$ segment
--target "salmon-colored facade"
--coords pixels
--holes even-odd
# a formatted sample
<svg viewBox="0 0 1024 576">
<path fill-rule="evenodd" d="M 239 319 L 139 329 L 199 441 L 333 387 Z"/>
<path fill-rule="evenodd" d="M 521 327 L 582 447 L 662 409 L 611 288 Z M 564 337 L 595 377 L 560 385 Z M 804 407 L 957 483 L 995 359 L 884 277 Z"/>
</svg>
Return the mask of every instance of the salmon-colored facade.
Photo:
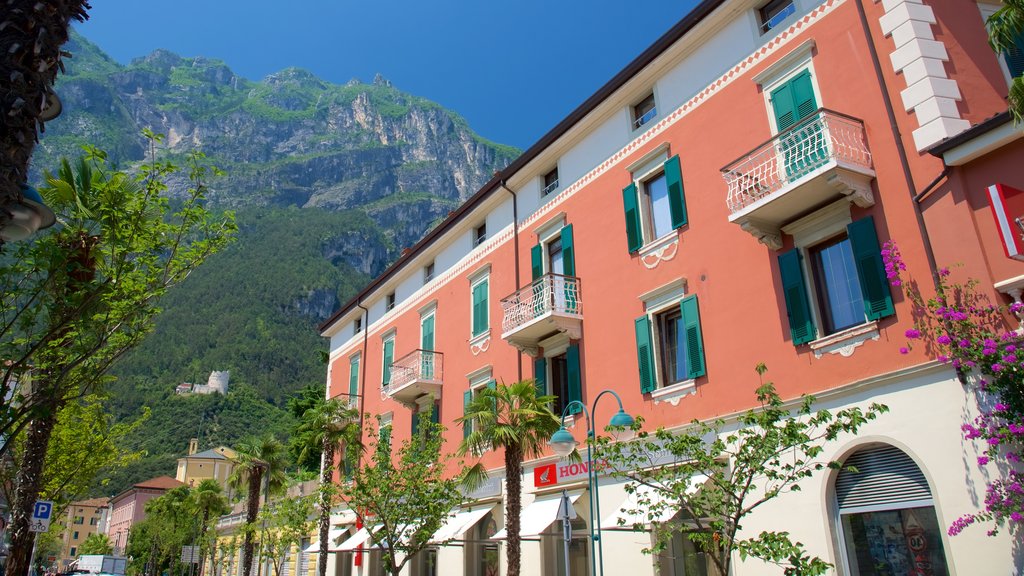
<svg viewBox="0 0 1024 576">
<path fill-rule="evenodd" d="M 724 418 L 752 407 L 760 361 L 785 399 L 813 393 L 831 410 L 883 401 L 891 410 L 856 438 L 846 437 L 829 447 L 828 458 L 896 462 L 901 474 L 922 478 L 914 502 L 886 507 L 884 489 L 863 496 L 876 504 L 857 509 L 836 473 L 822 473 L 752 517 L 745 530 L 788 530 L 842 574 L 876 574 L 867 567 L 886 544 L 855 530 L 924 530 L 934 574 L 1010 573 L 1014 562 L 1007 538 L 986 538 L 981 529 L 948 538 L 945 527 L 983 498 L 981 477 L 973 464 L 978 448 L 960 439 L 960 426 L 974 409 L 971 393 L 921 346 L 899 353 L 914 320 L 909 300 L 885 282 L 878 246 L 891 239 L 898 243 L 909 272 L 927 295 L 932 265 L 960 262 L 995 302 L 1009 302 L 1007 285 L 1024 286 L 1024 262 L 1005 257 L 986 196 L 993 182 L 1024 189 L 1024 145 L 1013 130 L 1000 145 L 948 169 L 942 148 L 963 149 L 988 119 L 1006 110 L 1007 70 L 988 46 L 983 18 L 990 7 L 973 2 L 830 0 L 759 3 L 739 1 L 705 1 L 644 54 L 445 221 L 321 327 L 331 343 L 326 395 L 352 397 L 364 413 L 385 415 L 398 442 L 411 436 L 414 410 L 427 413 L 436 400 L 449 448 L 462 441 L 460 418 L 467 392 L 492 380 L 508 383 L 539 376 L 563 404 L 577 395 L 588 407 L 602 390 L 615 390 L 628 413 L 643 416 L 649 428 L 680 428 L 694 419 Z M 503 526 L 501 505 L 457 536 L 466 546 L 441 546 L 428 565 L 413 563 L 412 573 L 489 574 L 486 524 Z M 605 570 L 690 575 L 671 558 L 644 556 L 650 533 L 610 532 L 604 538 Z M 537 481 L 533 472 L 558 460 L 552 455 L 525 464 L 526 510 L 564 489 L 583 491 L 586 478 L 565 467 L 552 485 Z M 561 545 L 550 528 L 524 544 L 524 574 L 562 574 Z M 600 487 L 603 508 L 614 511 L 625 498 L 620 480 L 605 478 Z M 335 574 L 374 573 L 374 563 L 352 563 L 352 554 L 338 553 Z M 739 562 L 735 574 L 774 574 L 772 566 Z M 599 427 L 615 412 L 612 401 L 604 400 L 594 417 Z M 588 563 L 584 540 L 572 552 L 573 571 Z M 501 478 L 502 454 L 485 453 L 483 462 Z M 478 495 L 484 502 L 501 503 L 500 483 Z M 886 559 L 893 571 L 915 559 Z M 690 553 L 681 541 L 676 558 Z"/>
</svg>

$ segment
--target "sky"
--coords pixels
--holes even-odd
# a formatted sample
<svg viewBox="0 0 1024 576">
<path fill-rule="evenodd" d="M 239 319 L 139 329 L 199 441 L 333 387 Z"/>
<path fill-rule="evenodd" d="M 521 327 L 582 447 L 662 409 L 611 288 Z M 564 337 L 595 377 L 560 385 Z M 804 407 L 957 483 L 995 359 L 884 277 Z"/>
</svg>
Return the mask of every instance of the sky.
<svg viewBox="0 0 1024 576">
<path fill-rule="evenodd" d="M 464 116 L 479 136 L 526 150 L 690 11 L 698 0 L 649 0 L 639 4 L 607 0 L 413 0 L 296 0 L 290 3 L 279 0 L 92 0 L 89 21 L 76 27 L 81 33 L 121 64 L 163 47 L 185 57 L 201 56 L 224 61 L 235 73 L 254 81 L 290 66 L 307 69 L 326 81 L 342 84 L 354 78 L 370 83 L 378 72 L 400 90 L 432 100 Z"/>
</svg>

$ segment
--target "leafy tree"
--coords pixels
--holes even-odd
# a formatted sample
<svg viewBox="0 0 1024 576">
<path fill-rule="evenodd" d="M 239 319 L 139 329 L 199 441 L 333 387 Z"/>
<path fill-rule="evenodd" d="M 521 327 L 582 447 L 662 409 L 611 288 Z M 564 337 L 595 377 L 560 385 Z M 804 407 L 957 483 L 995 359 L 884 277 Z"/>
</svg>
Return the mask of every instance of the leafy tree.
<svg viewBox="0 0 1024 576">
<path fill-rule="evenodd" d="M 314 524 L 313 513 L 315 497 L 310 495 L 296 498 L 283 498 L 272 501 L 261 509 L 258 519 L 258 528 L 261 556 L 270 560 L 275 576 L 281 576 L 284 562 L 293 546 L 298 546 L 309 534 Z"/>
<path fill-rule="evenodd" d="M 134 573 L 149 576 L 155 576 L 168 571 L 173 574 L 179 571 L 182 547 L 194 543 L 198 530 L 198 523 L 189 487 L 183 486 L 169 490 L 164 494 L 145 503 L 146 518 L 131 528 L 125 555 L 131 558 L 131 568 Z"/>
<path fill-rule="evenodd" d="M 337 446 L 342 443 L 350 447 L 355 447 L 358 441 L 359 431 L 359 412 L 337 397 L 322 401 L 306 410 L 293 438 L 305 446 L 298 456 L 301 461 L 313 453 L 320 453 L 322 457 L 319 493 L 319 537 L 318 574 L 326 574 L 328 557 L 328 537 L 330 526 L 330 514 L 332 506 L 334 465 Z"/>
<path fill-rule="evenodd" d="M 28 530 L 31 509 L 43 486 L 45 460 L 58 413 L 70 402 L 101 389 L 110 365 L 151 331 L 159 297 L 230 240 L 235 229 L 232 216 L 216 217 L 204 207 L 206 169 L 198 153 L 190 158 L 192 189 L 174 209 L 161 194 L 166 188 L 164 182 L 179 170 L 173 164 L 154 161 L 133 175 L 105 168 L 103 152 L 90 148 L 74 167 L 64 160 L 56 177 L 50 177 L 40 191 L 62 223 L 30 243 L 19 245 L 0 266 L 0 357 L 6 359 L 0 378 L 0 392 L 7 401 L 0 408 L 0 434 L 12 439 L 24 433 L 23 453 L 17 467 L 9 530 L 12 545 L 6 568 L 7 576 L 22 576 L 27 573 L 33 535 Z M 0 446 L 0 456 L 6 454 L 13 442 Z"/>
<path fill-rule="evenodd" d="M 298 429 L 307 411 L 316 408 L 325 402 L 323 385 L 311 384 L 301 389 L 287 401 L 287 408 L 295 420 L 288 446 L 289 452 L 300 469 L 319 472 L 321 463 L 319 443 L 311 440 Z"/>
<path fill-rule="evenodd" d="M 444 524 L 451 512 L 463 499 L 457 479 L 444 476 L 444 466 L 437 465 L 441 452 L 443 426 L 429 422 L 421 422 L 418 435 L 404 443 L 393 453 L 389 427 L 381 429 L 379 419 L 375 428 L 371 422 L 367 424 L 366 431 L 372 456 L 369 462 L 355 470 L 351 480 L 340 488 L 340 497 L 351 510 L 355 511 L 370 532 L 372 542 L 380 547 L 389 573 L 398 576 L 409 561 L 430 544 L 430 538 Z"/>
<path fill-rule="evenodd" d="M 855 434 L 862 425 L 888 410 L 884 405 L 872 404 L 866 409 L 852 408 L 832 413 L 826 410 L 812 411 L 814 397 L 805 395 L 795 407 L 784 403 L 770 381 L 760 385 L 755 393 L 760 407 L 740 415 L 734 432 L 721 419 L 710 422 L 693 421 L 681 434 L 660 429 L 651 434 L 642 430 L 634 441 L 616 443 L 605 437 L 596 439 L 594 459 L 606 462 L 611 472 L 631 479 L 626 491 L 636 495 L 638 509 L 629 511 L 651 521 L 669 512 L 681 511 L 683 518 L 663 523 L 656 532 L 657 542 L 647 552 L 661 552 L 674 534 L 683 533 L 714 563 L 717 573 L 729 575 L 735 552 L 743 560 L 749 556 L 781 566 L 787 576 L 826 574 L 830 565 L 819 558 L 807 555 L 801 543 L 792 541 L 786 531 L 765 531 L 750 538 L 740 538 L 743 520 L 757 508 L 783 494 L 800 490 L 800 482 L 827 467 L 838 468 L 840 464 L 821 460 L 825 445 L 845 433 Z M 656 454 L 668 454 L 676 464 L 669 466 L 650 466 Z M 694 492 L 693 477 L 703 475 L 709 479 Z M 756 370 L 762 376 L 766 369 L 762 363 Z M 635 424 L 634 429 L 641 430 L 642 421 Z M 647 491 L 637 491 L 643 485 Z"/>
<path fill-rule="evenodd" d="M 228 513 L 231 509 L 219 483 L 211 479 L 203 479 L 191 493 L 192 505 L 200 518 L 199 529 L 199 540 L 201 548 L 200 561 L 201 566 L 208 554 L 212 556 L 216 541 L 216 532 L 213 528 L 218 518 L 223 515 Z"/>
<path fill-rule="evenodd" d="M 106 534 L 90 534 L 82 543 L 77 550 L 80 555 L 92 554 L 108 555 L 113 553 L 113 546 L 109 538 Z"/>
<path fill-rule="evenodd" d="M 1018 40 L 1024 32 L 1024 3 L 1019 0 L 1006 0 L 1001 8 L 991 15 L 987 21 L 990 45 L 997 53 L 1018 52 L 1023 48 L 1017 45 Z M 1009 90 L 1009 109 L 1015 118 L 1016 122 L 1024 121 L 1024 77 L 1018 76 L 1012 79 Z"/>
<path fill-rule="evenodd" d="M 280 492 L 285 486 L 286 453 L 283 444 L 273 436 L 268 435 L 260 438 L 253 438 L 236 447 L 237 454 L 234 467 L 229 481 L 239 493 L 245 492 L 247 501 L 242 563 L 242 574 L 249 574 L 251 570 L 254 548 L 253 532 L 259 511 L 261 490 L 267 494 Z"/>
<path fill-rule="evenodd" d="M 468 406 L 464 415 L 456 421 L 472 428 L 460 446 L 457 454 L 464 455 L 471 451 L 479 452 L 483 449 L 504 449 L 506 485 L 506 503 L 505 516 L 508 535 L 507 546 L 507 576 L 519 576 L 521 561 L 520 527 L 522 462 L 527 459 L 541 456 L 551 435 L 560 428 L 559 418 L 549 408 L 554 396 L 537 396 L 535 383 L 531 379 L 507 385 L 501 384 L 493 388 L 483 388 Z M 466 477 L 471 485 L 487 477 L 483 464 L 478 462 L 467 471 Z"/>
</svg>

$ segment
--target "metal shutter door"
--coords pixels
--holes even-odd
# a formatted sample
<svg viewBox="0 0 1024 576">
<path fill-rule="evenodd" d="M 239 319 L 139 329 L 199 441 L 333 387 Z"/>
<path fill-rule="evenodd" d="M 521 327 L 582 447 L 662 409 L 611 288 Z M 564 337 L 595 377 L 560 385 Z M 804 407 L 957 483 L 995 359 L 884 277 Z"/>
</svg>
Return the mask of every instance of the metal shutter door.
<svg viewBox="0 0 1024 576">
<path fill-rule="evenodd" d="M 911 507 L 931 504 L 931 494 L 925 476 L 915 463 L 903 451 L 891 446 L 884 446 L 859 450 L 845 461 L 844 468 L 853 465 L 859 472 L 853 472 L 845 469 L 840 472 L 836 482 L 836 492 L 840 512 L 851 512 L 868 509 Z"/>
</svg>

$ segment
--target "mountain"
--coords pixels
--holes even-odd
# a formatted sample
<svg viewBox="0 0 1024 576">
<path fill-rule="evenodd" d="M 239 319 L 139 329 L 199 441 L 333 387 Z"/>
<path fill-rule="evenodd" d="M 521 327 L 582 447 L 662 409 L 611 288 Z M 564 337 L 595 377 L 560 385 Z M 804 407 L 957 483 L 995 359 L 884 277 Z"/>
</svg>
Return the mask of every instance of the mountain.
<svg viewBox="0 0 1024 576">
<path fill-rule="evenodd" d="M 144 128 L 166 135 L 156 155 L 181 160 L 192 150 L 200 150 L 227 175 L 209 182 L 211 207 L 236 210 L 240 230 L 237 242 L 213 257 L 164 299 L 154 333 L 114 368 L 118 380 L 111 386 L 111 411 L 119 418 L 132 418 L 148 405 L 154 415 L 130 442 L 150 454 L 113 479 L 104 494 L 155 474 L 173 472 L 173 460 L 185 450 L 189 438 L 198 435 L 206 445 L 231 442 L 268 429 L 285 436 L 292 417 L 283 407 L 288 397 L 306 385 L 324 382 L 325 372 L 319 352 L 327 349 L 315 326 L 516 156 L 518 150 L 487 141 L 474 133 L 461 117 L 433 102 L 400 91 L 379 75 L 370 85 L 354 80 L 342 86 L 326 82 L 306 71 L 292 67 L 255 82 L 236 75 L 224 62 L 199 57 L 185 58 L 162 49 L 122 66 L 76 32 L 65 47 L 72 55 L 55 88 L 63 101 L 63 115 L 47 125 L 33 159 L 33 178 L 56 166 L 61 156 L 75 157 L 86 142 L 106 151 L 112 164 L 129 169 L 148 158 Z M 173 387 L 183 382 L 203 383 L 212 370 L 231 370 L 228 397 L 175 397 Z M 185 180 L 169 182 L 171 196 L 184 192 Z M 230 414 L 240 406 L 249 419 Z"/>
</svg>

